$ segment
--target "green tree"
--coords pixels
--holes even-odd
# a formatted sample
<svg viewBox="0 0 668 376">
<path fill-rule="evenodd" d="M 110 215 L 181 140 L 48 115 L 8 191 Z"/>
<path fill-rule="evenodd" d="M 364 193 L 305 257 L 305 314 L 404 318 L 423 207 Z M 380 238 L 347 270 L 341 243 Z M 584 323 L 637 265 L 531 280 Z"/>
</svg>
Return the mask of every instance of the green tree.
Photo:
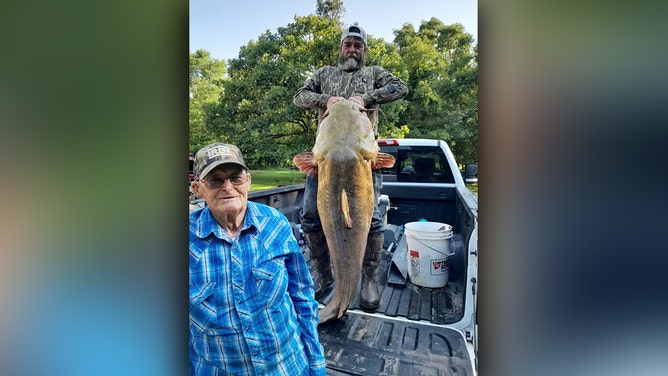
<svg viewBox="0 0 668 376">
<path fill-rule="evenodd" d="M 477 47 L 473 46 L 473 37 L 466 32 L 461 24 L 444 25 L 439 19 L 433 18 L 422 22 L 417 32 L 411 23 L 404 24 L 402 28 L 395 32 L 395 43 L 399 48 L 399 52 L 410 74 L 408 81 L 409 93 L 406 99 L 411 104 L 402 114 L 401 120 L 406 123 L 410 131 L 408 137 L 440 138 L 448 141 L 459 161 L 465 163 L 477 161 L 477 91 Z"/>
<path fill-rule="evenodd" d="M 316 69 L 326 65 L 335 66 L 338 62 L 338 47 L 343 26 L 338 19 L 313 15 L 295 17 L 293 22 L 273 33 L 267 31 L 241 48 L 238 58 L 229 60 L 229 80 L 224 82 L 224 93 L 217 107 L 209 111 L 216 114 L 209 123 L 215 133 L 229 138 L 241 148 L 248 157 L 248 162 L 256 168 L 266 166 L 292 166 L 292 157 L 298 153 L 310 150 L 313 146 L 317 129 L 317 111 L 299 109 L 291 102 L 295 92 Z M 369 36 L 368 41 L 369 46 L 368 63 L 382 65 L 399 75 L 407 77 L 408 73 L 397 48 L 382 40 Z M 380 116 L 379 129 L 383 137 L 402 137 L 408 129 L 398 122 L 401 113 L 407 106 L 406 102 L 383 105 Z"/>
<path fill-rule="evenodd" d="M 193 152 L 216 139 L 215 134 L 210 131 L 206 124 L 206 114 L 214 108 L 223 88 L 222 84 L 226 70 L 226 62 L 212 58 L 208 51 L 201 49 L 189 54 L 189 141 L 190 151 Z"/>
<path fill-rule="evenodd" d="M 342 0 L 317 0 L 316 14 L 325 18 L 339 20 L 345 15 L 345 9 Z"/>
<path fill-rule="evenodd" d="M 295 22 L 281 28 L 275 33 L 267 31 L 241 48 L 238 58 L 229 60 L 229 79 L 223 82 L 224 92 L 216 106 L 208 111 L 207 122 L 213 132 L 225 139 L 238 145 L 247 157 L 247 162 L 255 168 L 267 166 L 290 166 L 294 154 L 309 150 L 315 139 L 315 112 L 309 115 L 292 104 L 292 97 L 317 65 L 336 63 L 337 36 L 341 31 L 338 21 L 313 15 L 303 17 L 295 16 Z"/>
<path fill-rule="evenodd" d="M 197 95 L 193 94 L 193 58 L 191 54 L 191 151 L 209 140 L 236 143 L 242 150 L 251 168 L 290 166 L 294 154 L 312 149 L 317 129 L 317 111 L 298 109 L 292 102 L 293 94 L 315 70 L 326 65 L 337 66 L 339 40 L 343 25 L 339 18 L 345 13 L 342 0 L 317 0 L 317 14 L 295 17 L 293 22 L 273 33 L 268 30 L 241 48 L 238 57 L 228 61 L 227 77 L 223 79 L 220 71 L 196 86 Z M 437 138 L 448 141 L 459 162 L 466 163 L 477 161 L 477 100 L 477 46 L 473 46 L 473 38 L 460 24 L 444 25 L 439 19 L 433 18 L 421 23 L 418 31 L 408 22 L 395 32 L 394 42 L 368 36 L 367 65 L 381 65 L 403 79 L 410 89 L 407 98 L 381 106 L 378 128 L 381 137 L 414 137 Z M 208 53 L 202 50 L 197 68 L 202 69 L 207 66 Z"/>
</svg>

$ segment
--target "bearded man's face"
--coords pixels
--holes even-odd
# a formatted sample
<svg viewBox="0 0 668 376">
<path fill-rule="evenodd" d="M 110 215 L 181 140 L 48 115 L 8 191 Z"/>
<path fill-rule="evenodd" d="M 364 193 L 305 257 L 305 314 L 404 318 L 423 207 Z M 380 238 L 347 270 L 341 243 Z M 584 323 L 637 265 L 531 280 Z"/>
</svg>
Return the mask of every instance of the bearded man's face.
<svg viewBox="0 0 668 376">
<path fill-rule="evenodd" d="M 339 66 L 345 71 L 353 71 L 359 69 L 365 65 L 366 47 L 361 39 L 354 37 L 347 37 L 341 44 L 339 51 Z"/>
</svg>

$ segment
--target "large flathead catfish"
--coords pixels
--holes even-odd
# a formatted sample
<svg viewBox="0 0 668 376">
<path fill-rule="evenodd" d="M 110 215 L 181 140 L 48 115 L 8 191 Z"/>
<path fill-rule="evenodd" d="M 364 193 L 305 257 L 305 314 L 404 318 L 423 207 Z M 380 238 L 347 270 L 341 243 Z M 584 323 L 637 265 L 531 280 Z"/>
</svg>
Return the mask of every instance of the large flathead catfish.
<svg viewBox="0 0 668 376">
<path fill-rule="evenodd" d="M 372 169 L 394 166 L 394 156 L 380 152 L 374 136 L 374 131 L 364 108 L 355 102 L 344 99 L 331 106 L 325 113 L 319 125 L 315 145 L 312 153 L 302 153 L 295 156 L 292 162 L 303 172 L 318 179 L 317 207 L 329 250 L 336 286 L 333 298 L 319 313 L 319 323 L 343 316 L 355 295 L 359 283 L 367 239 L 375 203 L 372 175 Z"/>
</svg>

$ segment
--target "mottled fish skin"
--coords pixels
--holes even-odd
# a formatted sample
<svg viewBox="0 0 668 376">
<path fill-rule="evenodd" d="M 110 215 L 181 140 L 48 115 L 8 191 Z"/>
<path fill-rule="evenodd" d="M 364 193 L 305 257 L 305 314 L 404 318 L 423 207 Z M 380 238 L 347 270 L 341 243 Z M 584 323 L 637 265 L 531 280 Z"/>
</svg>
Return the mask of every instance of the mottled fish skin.
<svg viewBox="0 0 668 376">
<path fill-rule="evenodd" d="M 319 322 L 323 322 L 340 317 L 344 314 L 354 297 L 358 286 L 367 238 L 374 206 L 374 195 L 370 168 L 367 161 L 361 160 L 355 160 L 344 163 L 325 160 L 319 166 L 319 172 L 318 207 L 324 232 L 327 239 L 334 276 L 336 282 L 334 295 L 331 301 L 319 313 Z"/>
<path fill-rule="evenodd" d="M 360 279 L 362 264 L 375 201 L 371 169 L 379 151 L 372 126 L 363 107 L 353 101 L 343 100 L 336 103 L 329 108 L 319 126 L 312 157 L 307 152 L 294 157 L 293 161 L 300 170 L 314 174 L 318 179 L 318 194 L 317 205 L 324 233 L 327 239 L 336 284 L 333 298 L 319 313 L 319 323 L 341 317 L 346 311 L 354 298 Z M 390 164 L 389 159 L 385 158 L 378 166 L 384 167 Z M 390 156 L 392 166 L 395 160 Z"/>
</svg>

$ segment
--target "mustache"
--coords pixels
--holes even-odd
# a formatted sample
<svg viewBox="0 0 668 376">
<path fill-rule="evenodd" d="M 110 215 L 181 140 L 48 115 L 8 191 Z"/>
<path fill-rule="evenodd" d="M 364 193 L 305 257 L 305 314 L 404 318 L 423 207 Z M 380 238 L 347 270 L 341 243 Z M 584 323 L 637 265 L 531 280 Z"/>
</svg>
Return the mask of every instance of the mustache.
<svg viewBox="0 0 668 376">
<path fill-rule="evenodd" d="M 358 64 L 362 62 L 363 58 L 362 56 L 352 54 L 348 54 L 344 56 L 340 56 L 340 62 L 346 62 L 353 61 Z"/>
<path fill-rule="evenodd" d="M 339 53 L 339 57 L 338 61 L 340 66 L 346 71 L 358 69 L 365 65 L 365 55 L 362 53 L 357 55 L 349 53 L 345 55 Z"/>
</svg>

